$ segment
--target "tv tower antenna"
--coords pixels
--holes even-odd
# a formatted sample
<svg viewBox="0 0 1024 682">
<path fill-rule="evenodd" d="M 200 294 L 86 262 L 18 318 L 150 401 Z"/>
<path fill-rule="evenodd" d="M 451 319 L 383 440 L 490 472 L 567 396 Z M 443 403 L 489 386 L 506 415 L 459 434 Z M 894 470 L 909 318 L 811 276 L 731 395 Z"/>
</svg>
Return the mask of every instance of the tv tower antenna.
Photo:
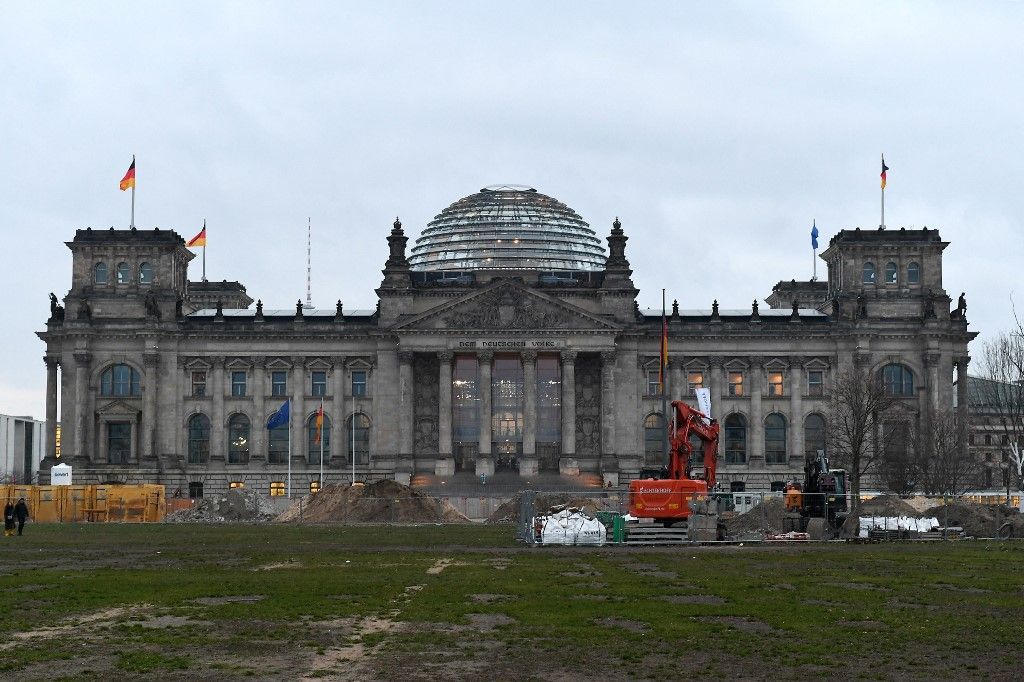
<svg viewBox="0 0 1024 682">
<path fill-rule="evenodd" d="M 311 218 L 307 218 L 307 291 L 306 302 L 303 307 L 306 309 L 312 309 L 313 305 L 311 299 Z"/>
</svg>

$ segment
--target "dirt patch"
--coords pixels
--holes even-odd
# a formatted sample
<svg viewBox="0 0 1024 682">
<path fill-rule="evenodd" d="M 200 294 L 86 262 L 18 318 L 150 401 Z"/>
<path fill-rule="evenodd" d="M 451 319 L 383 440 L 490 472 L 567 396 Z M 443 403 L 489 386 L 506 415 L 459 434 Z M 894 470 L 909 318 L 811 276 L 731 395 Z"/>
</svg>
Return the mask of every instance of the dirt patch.
<svg viewBox="0 0 1024 682">
<path fill-rule="evenodd" d="M 727 599 L 713 595 L 664 595 L 659 597 L 659 600 L 676 604 L 691 604 L 714 605 L 721 605 L 727 603 Z"/>
<path fill-rule="evenodd" d="M 368 617 L 352 622 L 348 645 L 327 649 L 313 658 L 309 665 L 310 671 L 299 679 L 304 681 L 322 679 L 330 677 L 350 679 L 354 679 L 359 675 L 371 672 L 372 667 L 368 658 L 379 645 L 369 647 L 361 640 L 365 635 L 381 633 L 395 632 L 405 627 L 405 624 L 385 618 L 377 617 Z M 339 621 L 341 627 L 348 625 L 349 621 Z"/>
<path fill-rule="evenodd" d="M 742 632 L 761 634 L 770 634 L 779 633 L 779 630 L 764 622 L 754 619 L 730 616 L 715 616 L 702 618 L 699 620 L 721 623 L 733 628 Z"/>
<path fill-rule="evenodd" d="M 290 561 L 268 563 L 257 566 L 252 569 L 254 571 L 265 571 L 269 570 L 292 569 L 301 568 L 302 564 L 295 560 L 288 560 Z"/>
<path fill-rule="evenodd" d="M 513 624 L 518 621 L 502 613 L 471 613 L 466 616 L 473 628 L 478 631 L 483 632 L 489 631 L 499 627 Z"/>
<path fill-rule="evenodd" d="M 646 622 L 614 617 L 607 618 L 595 619 L 594 623 L 602 626 L 618 628 L 634 632 L 644 632 L 650 628 Z"/>
<path fill-rule="evenodd" d="M 275 519 L 280 522 L 336 522 L 349 523 L 386 522 L 409 523 L 467 523 L 471 521 L 446 501 L 431 497 L 421 492 L 392 480 L 383 480 L 367 485 L 340 485 L 326 486 L 318 493 L 306 495 Z"/>
<path fill-rule="evenodd" d="M 265 595 L 237 595 L 233 596 L 202 597 L 189 600 L 193 603 L 209 606 L 213 606 L 231 603 L 255 603 L 265 598 Z"/>
<path fill-rule="evenodd" d="M 454 566 L 467 566 L 468 564 L 464 562 L 456 562 L 448 558 L 443 558 L 436 561 L 432 566 L 427 569 L 426 573 L 429 575 L 438 575 L 443 572 L 446 568 Z"/>
<path fill-rule="evenodd" d="M 252 490 L 232 489 L 225 495 L 201 499 L 190 508 L 180 510 L 167 515 L 164 520 L 165 523 L 186 523 L 265 522 L 275 519 L 276 513 L 268 499 Z"/>
<path fill-rule="evenodd" d="M 889 629 L 888 624 L 873 620 L 861 620 L 853 621 L 839 620 L 836 624 L 846 627 L 863 631 L 880 631 Z"/>
<path fill-rule="evenodd" d="M 957 501 L 929 508 L 923 515 L 936 518 L 943 525 L 962 527 L 966 535 L 977 537 L 1005 537 L 1008 529 L 1014 538 L 1024 538 L 1024 516 L 1016 509 L 993 505 L 983 505 Z"/>
<path fill-rule="evenodd" d="M 471 602 L 478 604 L 492 604 L 513 599 L 512 595 L 502 594 L 480 593 L 482 594 L 472 594 L 468 595 Z"/>
<path fill-rule="evenodd" d="M 553 493 L 537 494 L 534 503 L 534 508 L 537 513 L 545 512 L 557 507 L 574 507 L 582 510 L 591 517 L 596 517 L 597 511 L 619 511 L 619 501 L 602 495 L 582 495 L 578 493 L 566 492 L 568 493 Z M 518 523 L 520 519 L 522 498 L 522 494 L 518 494 L 511 500 L 498 507 L 484 523 L 497 524 Z"/>
<path fill-rule="evenodd" d="M 831 583 L 836 587 L 852 590 L 865 591 L 871 591 L 890 592 L 892 591 L 888 588 L 881 587 L 870 583 L 845 582 L 841 583 Z"/>
<path fill-rule="evenodd" d="M 188 626 L 203 626 L 213 624 L 209 621 L 194 620 L 186 616 L 163 615 L 161 616 L 152 616 L 142 620 L 136 621 L 129 621 L 128 625 L 137 625 L 145 628 L 156 629 L 165 629 Z"/>
<path fill-rule="evenodd" d="M 87 625 L 94 629 L 106 624 L 110 624 L 127 615 L 137 615 L 153 607 L 146 605 L 136 605 L 129 607 L 116 607 L 102 610 L 82 616 L 67 619 L 56 625 L 37 628 L 21 632 L 9 633 L 10 640 L 0 644 L 0 651 L 12 648 L 27 640 L 40 639 L 49 639 L 71 635 Z"/>
</svg>

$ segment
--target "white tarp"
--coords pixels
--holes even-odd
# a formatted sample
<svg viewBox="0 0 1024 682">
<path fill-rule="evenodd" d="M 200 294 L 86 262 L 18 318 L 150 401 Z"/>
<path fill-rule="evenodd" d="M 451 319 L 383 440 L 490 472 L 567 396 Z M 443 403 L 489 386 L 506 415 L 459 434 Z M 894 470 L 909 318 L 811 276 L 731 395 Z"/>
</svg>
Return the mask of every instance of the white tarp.
<svg viewBox="0 0 1024 682">
<path fill-rule="evenodd" d="M 51 485 L 72 485 L 72 468 L 70 465 L 62 464 L 58 464 L 51 467 L 50 474 L 51 472 Z"/>
<path fill-rule="evenodd" d="M 541 544 L 578 545 L 603 545 L 606 541 L 606 527 L 599 520 L 591 518 L 577 510 L 565 509 L 544 518 L 541 533 Z"/>
<path fill-rule="evenodd" d="M 861 516 L 859 520 L 859 528 L 858 537 L 867 539 L 870 530 L 908 531 L 929 532 L 941 527 L 937 518 L 916 518 L 903 516 L 893 517 Z"/>
</svg>

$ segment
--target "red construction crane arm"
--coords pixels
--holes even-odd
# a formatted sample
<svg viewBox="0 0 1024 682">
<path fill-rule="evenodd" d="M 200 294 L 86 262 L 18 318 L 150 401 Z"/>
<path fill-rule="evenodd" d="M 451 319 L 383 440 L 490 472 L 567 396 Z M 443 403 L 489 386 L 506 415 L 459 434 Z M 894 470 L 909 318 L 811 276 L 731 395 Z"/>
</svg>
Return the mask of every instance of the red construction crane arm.
<svg viewBox="0 0 1024 682">
<path fill-rule="evenodd" d="M 709 423 L 705 423 L 705 415 L 682 401 L 673 401 L 672 406 L 673 421 L 669 424 L 670 444 L 670 457 L 669 478 L 674 479 L 689 478 L 688 466 L 692 447 L 690 443 L 691 435 L 696 435 L 703 443 L 704 478 L 710 491 L 716 483 L 718 446 L 720 427 L 718 422 L 709 418 Z"/>
</svg>

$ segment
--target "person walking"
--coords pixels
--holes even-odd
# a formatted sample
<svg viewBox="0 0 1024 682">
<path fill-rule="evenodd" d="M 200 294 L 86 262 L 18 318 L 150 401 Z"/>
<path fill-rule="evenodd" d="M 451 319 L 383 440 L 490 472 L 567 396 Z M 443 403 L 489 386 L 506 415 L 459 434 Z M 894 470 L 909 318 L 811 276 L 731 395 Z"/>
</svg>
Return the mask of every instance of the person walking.
<svg viewBox="0 0 1024 682">
<path fill-rule="evenodd" d="M 14 504 L 8 501 L 4 508 L 4 536 L 9 537 L 13 536 L 15 531 L 15 527 Z"/>
<path fill-rule="evenodd" d="M 14 507 L 14 516 L 17 523 L 17 535 L 22 536 L 24 525 L 29 516 L 28 509 L 23 496 Z"/>
</svg>

